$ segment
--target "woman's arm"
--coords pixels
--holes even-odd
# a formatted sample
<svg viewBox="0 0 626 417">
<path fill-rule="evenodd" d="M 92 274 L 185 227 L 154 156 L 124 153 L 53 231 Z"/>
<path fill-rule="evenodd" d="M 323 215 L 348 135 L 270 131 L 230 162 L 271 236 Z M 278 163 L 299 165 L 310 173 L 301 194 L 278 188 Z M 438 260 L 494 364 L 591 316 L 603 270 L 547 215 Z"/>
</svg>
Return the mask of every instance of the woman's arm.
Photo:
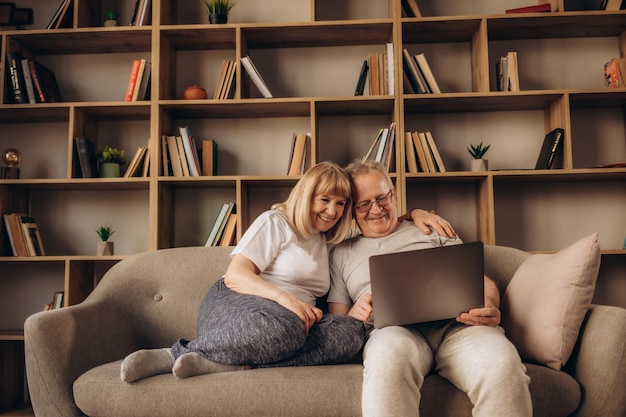
<svg viewBox="0 0 626 417">
<path fill-rule="evenodd" d="M 428 235 L 431 233 L 431 226 L 440 236 L 450 238 L 455 238 L 457 235 L 451 224 L 433 211 L 429 211 L 414 208 L 410 210 L 410 212 L 400 217 L 399 221 L 412 219 L 417 227 L 424 233 Z"/>
</svg>

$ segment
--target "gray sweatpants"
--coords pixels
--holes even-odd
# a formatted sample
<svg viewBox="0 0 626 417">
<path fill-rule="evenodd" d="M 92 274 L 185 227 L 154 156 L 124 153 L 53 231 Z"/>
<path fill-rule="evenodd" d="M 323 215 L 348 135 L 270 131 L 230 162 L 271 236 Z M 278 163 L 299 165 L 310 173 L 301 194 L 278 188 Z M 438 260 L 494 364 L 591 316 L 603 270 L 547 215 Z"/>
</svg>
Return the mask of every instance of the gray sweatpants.
<svg viewBox="0 0 626 417">
<path fill-rule="evenodd" d="M 364 343 L 365 329 L 362 322 L 350 317 L 325 314 L 321 321 L 312 326 L 307 337 L 304 323 L 292 312 L 275 302 L 261 297 L 242 294 L 228 289 L 221 278 L 208 292 L 201 306 L 198 317 L 198 331 L 197 338 L 191 341 L 181 339 L 172 346 L 172 353 L 175 359 L 185 353 L 196 352 L 217 363 L 237 365 L 249 365 L 253 367 L 268 367 L 334 364 L 350 361 L 359 353 Z"/>
</svg>

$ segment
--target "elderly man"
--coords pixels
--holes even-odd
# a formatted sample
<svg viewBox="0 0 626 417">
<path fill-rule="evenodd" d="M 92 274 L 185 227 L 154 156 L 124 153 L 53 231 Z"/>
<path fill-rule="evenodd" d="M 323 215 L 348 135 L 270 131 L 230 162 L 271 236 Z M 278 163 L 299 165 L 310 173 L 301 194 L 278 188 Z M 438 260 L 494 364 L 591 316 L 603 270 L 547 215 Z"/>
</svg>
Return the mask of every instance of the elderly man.
<svg viewBox="0 0 626 417">
<path fill-rule="evenodd" d="M 528 376 L 518 353 L 500 328 L 499 293 L 493 281 L 485 277 L 485 306 L 461 313 L 454 319 L 404 326 L 391 326 L 372 330 L 373 314 L 368 258 L 373 255 L 434 247 L 461 243 L 460 238 L 445 238 L 434 232 L 425 234 L 408 222 L 398 222 L 397 201 L 393 184 L 384 167 L 373 161 L 356 161 L 346 168 L 352 180 L 355 218 L 362 234 L 338 245 L 330 254 L 331 288 L 328 298 L 330 313 L 349 315 L 365 322 L 370 331 L 364 350 L 364 377 L 362 399 L 362 413 L 364 417 L 383 416 L 392 417 L 419 416 L 420 392 L 424 379 L 430 372 L 436 372 L 466 393 L 474 406 L 472 415 L 486 417 L 524 417 L 532 415 Z"/>
</svg>

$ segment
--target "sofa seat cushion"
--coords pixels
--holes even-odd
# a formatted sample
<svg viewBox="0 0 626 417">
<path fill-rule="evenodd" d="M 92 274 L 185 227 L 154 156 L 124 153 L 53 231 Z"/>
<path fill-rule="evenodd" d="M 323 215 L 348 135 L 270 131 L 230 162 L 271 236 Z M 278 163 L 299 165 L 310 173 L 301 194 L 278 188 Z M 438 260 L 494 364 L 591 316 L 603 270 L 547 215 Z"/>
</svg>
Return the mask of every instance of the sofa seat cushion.
<svg viewBox="0 0 626 417">
<path fill-rule="evenodd" d="M 87 416 L 108 417 L 170 417 L 174 415 L 183 415 L 187 417 L 232 416 L 277 417 L 283 416 L 314 417 L 360 417 L 362 366 L 358 364 L 306 367 L 293 367 L 251 370 L 208 375 L 179 380 L 168 373 L 129 384 L 119 379 L 120 360 L 91 369 L 74 382 L 73 390 L 76 404 Z M 566 373 L 538 365 L 527 364 L 535 417 L 566 417 L 576 409 L 581 399 L 580 387 L 576 381 Z M 471 404 L 466 395 L 438 375 L 429 375 L 426 379 L 422 391 L 421 416 L 426 417 L 471 417 Z"/>
</svg>

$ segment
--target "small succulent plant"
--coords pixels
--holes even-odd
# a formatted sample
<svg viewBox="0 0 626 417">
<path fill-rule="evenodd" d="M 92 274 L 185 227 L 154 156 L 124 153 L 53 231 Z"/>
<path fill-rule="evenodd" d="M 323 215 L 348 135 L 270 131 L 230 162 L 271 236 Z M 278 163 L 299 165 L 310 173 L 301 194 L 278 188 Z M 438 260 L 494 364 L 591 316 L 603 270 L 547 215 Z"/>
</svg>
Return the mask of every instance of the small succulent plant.
<svg viewBox="0 0 626 417">
<path fill-rule="evenodd" d="M 485 154 L 489 149 L 491 145 L 483 146 L 483 145 L 482 141 L 480 144 L 475 146 L 475 145 L 470 144 L 470 146 L 466 148 L 468 151 L 474 159 L 482 159 Z"/>
</svg>

